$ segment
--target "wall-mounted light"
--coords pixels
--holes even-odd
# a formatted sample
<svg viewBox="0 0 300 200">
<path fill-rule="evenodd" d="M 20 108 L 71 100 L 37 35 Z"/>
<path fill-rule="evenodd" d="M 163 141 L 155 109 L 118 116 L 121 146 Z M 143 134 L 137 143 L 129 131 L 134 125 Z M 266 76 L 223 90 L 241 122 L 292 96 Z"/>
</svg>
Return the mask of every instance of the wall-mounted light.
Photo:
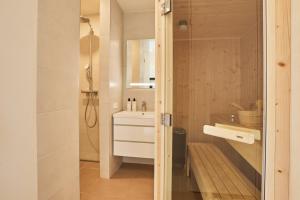
<svg viewBox="0 0 300 200">
<path fill-rule="evenodd" d="M 130 83 L 130 86 L 138 86 L 147 87 L 151 87 L 151 88 L 155 86 L 155 83 Z"/>
<path fill-rule="evenodd" d="M 185 19 L 183 20 L 179 20 L 178 24 L 179 28 L 179 30 L 183 31 L 187 31 L 188 27 L 188 23 Z"/>
</svg>

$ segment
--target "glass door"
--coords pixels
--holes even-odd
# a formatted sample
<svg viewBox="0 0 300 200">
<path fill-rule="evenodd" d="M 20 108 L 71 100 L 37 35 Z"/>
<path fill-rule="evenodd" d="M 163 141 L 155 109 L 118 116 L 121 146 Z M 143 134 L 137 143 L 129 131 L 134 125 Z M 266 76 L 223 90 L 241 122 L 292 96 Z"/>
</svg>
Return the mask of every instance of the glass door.
<svg viewBox="0 0 300 200">
<path fill-rule="evenodd" d="M 164 97 L 163 101 L 164 113 L 171 113 L 173 118 L 171 126 L 164 126 L 164 151 L 165 199 L 183 199 L 187 200 L 202 199 L 250 199 L 261 200 L 262 189 L 263 130 L 263 55 L 262 0 L 172 0 L 172 13 L 164 16 L 165 56 L 163 71 Z"/>
</svg>

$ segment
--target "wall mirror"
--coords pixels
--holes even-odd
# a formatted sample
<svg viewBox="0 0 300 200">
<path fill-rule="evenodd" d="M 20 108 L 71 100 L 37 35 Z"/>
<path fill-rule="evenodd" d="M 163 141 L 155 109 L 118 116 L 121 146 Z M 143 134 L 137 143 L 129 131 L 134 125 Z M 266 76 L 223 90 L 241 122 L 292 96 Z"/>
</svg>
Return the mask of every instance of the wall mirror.
<svg viewBox="0 0 300 200">
<path fill-rule="evenodd" d="M 127 40 L 126 45 L 126 87 L 129 88 L 155 88 L 155 39 L 142 39 L 140 40 Z"/>
</svg>

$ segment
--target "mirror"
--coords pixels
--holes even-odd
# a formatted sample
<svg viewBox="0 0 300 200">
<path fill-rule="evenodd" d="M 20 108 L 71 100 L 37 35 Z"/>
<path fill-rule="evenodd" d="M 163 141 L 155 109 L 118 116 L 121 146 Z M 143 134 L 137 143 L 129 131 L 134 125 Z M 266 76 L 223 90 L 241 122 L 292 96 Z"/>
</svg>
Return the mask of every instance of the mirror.
<svg viewBox="0 0 300 200">
<path fill-rule="evenodd" d="M 155 39 L 143 39 L 141 40 L 127 40 L 126 57 L 126 84 L 127 88 L 155 88 Z"/>
</svg>

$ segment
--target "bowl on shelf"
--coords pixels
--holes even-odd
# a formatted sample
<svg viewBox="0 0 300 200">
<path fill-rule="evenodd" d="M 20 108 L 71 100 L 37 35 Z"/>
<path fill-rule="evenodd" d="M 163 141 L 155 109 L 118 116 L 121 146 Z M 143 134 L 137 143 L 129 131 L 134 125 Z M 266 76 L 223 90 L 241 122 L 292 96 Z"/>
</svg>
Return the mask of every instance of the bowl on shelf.
<svg viewBox="0 0 300 200">
<path fill-rule="evenodd" d="M 263 121 L 262 118 L 262 113 L 257 111 L 258 110 L 253 111 L 242 110 L 238 111 L 238 115 L 239 121 L 240 124 L 249 127 L 256 127 L 261 126 Z"/>
</svg>

